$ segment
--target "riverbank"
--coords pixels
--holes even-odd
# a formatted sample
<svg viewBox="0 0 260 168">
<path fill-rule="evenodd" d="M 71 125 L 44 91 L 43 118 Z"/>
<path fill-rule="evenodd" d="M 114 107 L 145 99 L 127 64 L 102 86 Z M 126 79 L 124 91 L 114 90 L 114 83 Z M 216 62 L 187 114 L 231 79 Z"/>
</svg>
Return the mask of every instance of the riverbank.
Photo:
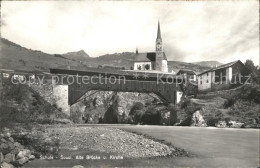
<svg viewBox="0 0 260 168">
<path fill-rule="evenodd" d="M 100 159 L 76 159 L 62 160 L 58 159 L 48 160 L 38 159 L 29 163 L 24 167 L 72 167 L 76 165 L 81 165 L 85 167 L 174 167 L 217 167 L 259 167 L 259 130 L 255 129 L 222 128 L 208 127 L 203 128 L 199 127 L 156 126 L 140 126 L 142 125 L 136 126 L 133 125 L 129 126 L 118 126 L 114 125 L 112 126 L 103 126 L 106 128 L 114 128 L 129 132 L 135 132 L 139 134 L 159 140 L 165 144 L 172 144 L 177 147 L 181 148 L 193 154 L 191 157 L 167 157 L 137 158 L 132 159 L 125 157 L 122 159 L 106 159 L 108 160 Z M 94 154 L 102 156 L 106 155 L 108 156 L 111 154 L 97 153 L 93 153 L 94 151 L 87 150 L 81 151 L 73 151 L 85 155 L 92 155 Z"/>
</svg>

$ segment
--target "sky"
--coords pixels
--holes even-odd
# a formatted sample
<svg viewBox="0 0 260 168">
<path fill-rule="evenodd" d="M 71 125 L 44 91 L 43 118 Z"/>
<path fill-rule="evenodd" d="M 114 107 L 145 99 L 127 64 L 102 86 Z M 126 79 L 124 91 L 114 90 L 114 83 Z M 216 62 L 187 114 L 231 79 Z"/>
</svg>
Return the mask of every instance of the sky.
<svg viewBox="0 0 260 168">
<path fill-rule="evenodd" d="M 239 60 L 243 62 L 247 59 L 253 60 L 256 65 L 259 65 L 259 1 L 255 0 L 249 1 L 148 1 L 57 1 L 1 1 L 1 36 L 24 47 L 45 52 L 51 54 L 61 54 L 82 49 L 92 57 L 108 54 L 126 52 L 135 52 L 136 48 L 141 52 L 151 52 L 155 51 L 155 44 L 158 20 L 160 21 L 163 44 L 163 49 L 167 56 L 168 60 L 191 62 L 215 60 L 224 63 Z"/>
</svg>

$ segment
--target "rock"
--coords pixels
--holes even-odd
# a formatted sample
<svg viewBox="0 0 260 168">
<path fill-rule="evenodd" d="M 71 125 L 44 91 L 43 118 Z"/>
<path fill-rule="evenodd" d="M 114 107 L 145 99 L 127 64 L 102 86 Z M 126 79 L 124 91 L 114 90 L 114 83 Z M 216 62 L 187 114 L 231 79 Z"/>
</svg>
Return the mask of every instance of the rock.
<svg viewBox="0 0 260 168">
<path fill-rule="evenodd" d="M 11 138 L 11 133 L 10 132 L 6 132 L 5 135 L 5 136 L 9 138 L 10 136 Z"/>
<path fill-rule="evenodd" d="M 242 125 L 241 127 L 248 128 L 260 128 L 260 124 L 244 124 L 246 125 Z"/>
<path fill-rule="evenodd" d="M 12 150 L 15 148 L 15 147 L 13 143 L 9 141 L 8 140 L 7 144 L 11 151 Z"/>
<path fill-rule="evenodd" d="M 4 162 L 10 163 L 14 161 L 15 161 L 15 157 L 14 154 L 10 153 L 9 153 L 5 155 L 4 158 Z"/>
<path fill-rule="evenodd" d="M 227 125 L 226 121 L 218 121 L 218 122 L 215 126 L 219 128 L 223 128 L 227 127 Z"/>
<path fill-rule="evenodd" d="M 6 143 L 2 143 L 0 146 L 0 152 L 1 150 L 4 155 L 11 152 L 11 151 L 7 144 Z"/>
<path fill-rule="evenodd" d="M 15 167 L 11 164 L 4 162 L 3 163 L 1 166 L 1 168 L 13 168 Z"/>
<path fill-rule="evenodd" d="M 228 123 L 229 127 L 234 128 L 240 128 L 245 124 L 243 123 L 242 123 L 234 121 L 229 121 Z"/>
<path fill-rule="evenodd" d="M 25 163 L 29 161 L 30 160 L 26 157 L 22 157 L 24 158 L 21 158 L 13 162 L 13 163 L 16 167 L 24 165 Z"/>
<path fill-rule="evenodd" d="M 34 155 L 30 155 L 29 158 L 29 160 L 34 160 L 35 158 L 35 156 Z"/>
<path fill-rule="evenodd" d="M 189 126 L 191 126 L 206 127 L 207 125 L 204 119 L 203 120 L 203 116 L 201 115 L 199 110 L 197 110 L 197 111 L 193 113 L 191 120 L 191 125 Z"/>
<path fill-rule="evenodd" d="M 1 142 L 3 143 L 8 142 L 3 138 L 1 138 Z"/>
<path fill-rule="evenodd" d="M 14 145 L 16 147 L 21 147 L 21 144 L 19 142 L 15 142 Z"/>
<path fill-rule="evenodd" d="M 16 155 L 23 149 L 21 149 L 17 147 L 15 147 L 11 152 L 12 154 Z"/>
<path fill-rule="evenodd" d="M 71 168 L 85 168 L 85 167 L 80 165 L 76 165 Z"/>
<path fill-rule="evenodd" d="M 29 158 L 31 154 L 31 151 L 27 149 L 25 149 L 21 151 L 17 154 L 16 159 L 19 159 L 25 157 Z"/>
<path fill-rule="evenodd" d="M 14 139 L 11 137 L 9 137 L 9 142 L 10 140 L 13 144 L 14 143 Z"/>
<path fill-rule="evenodd" d="M 67 119 L 55 119 L 53 120 L 57 123 L 64 124 L 72 124 L 73 122 L 71 120 Z"/>
</svg>

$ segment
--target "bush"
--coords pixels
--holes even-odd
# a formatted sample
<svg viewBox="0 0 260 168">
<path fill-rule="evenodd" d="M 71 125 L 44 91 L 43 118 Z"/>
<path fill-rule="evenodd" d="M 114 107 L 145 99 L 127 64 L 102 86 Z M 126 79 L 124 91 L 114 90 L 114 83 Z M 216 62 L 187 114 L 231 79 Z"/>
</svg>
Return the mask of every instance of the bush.
<svg viewBox="0 0 260 168">
<path fill-rule="evenodd" d="M 206 120 L 207 125 L 210 126 L 214 126 L 218 123 L 219 119 L 220 118 L 216 118 L 212 116 L 209 116 Z"/>
<path fill-rule="evenodd" d="M 226 123 L 229 123 L 231 120 L 231 118 L 229 117 L 227 117 L 224 119 Z"/>
<path fill-rule="evenodd" d="M 129 113 L 130 116 L 134 116 L 136 111 L 139 110 L 141 110 L 145 107 L 143 103 L 139 102 L 138 102 L 134 103 L 134 104 L 131 109 Z"/>
<path fill-rule="evenodd" d="M 255 102 L 256 103 L 260 103 L 260 85 L 256 85 L 258 84 L 254 85 L 246 85 L 241 89 L 241 93 L 240 95 L 242 99 L 247 100 L 251 100 Z"/>
<path fill-rule="evenodd" d="M 74 122 L 75 123 L 80 123 L 82 120 L 82 116 L 81 112 L 77 111 L 73 112 L 75 111 L 71 111 L 70 116 L 70 120 Z"/>
<path fill-rule="evenodd" d="M 142 119 L 141 121 L 143 115 L 143 111 L 140 110 L 136 110 L 134 115 L 132 116 L 131 117 L 131 122 L 135 124 L 137 124 L 142 123 Z"/>
<path fill-rule="evenodd" d="M 160 125 L 161 117 L 160 112 L 155 109 L 156 108 L 151 107 L 147 109 L 143 115 L 142 114 L 141 120 L 143 124 L 154 125 Z"/>
<path fill-rule="evenodd" d="M 169 105 L 168 110 L 169 108 L 170 114 L 170 123 L 168 124 L 172 125 L 176 123 L 177 121 L 177 108 L 173 105 Z"/>
<path fill-rule="evenodd" d="M 105 114 L 103 119 L 103 123 L 114 124 L 118 123 L 118 108 L 119 96 L 117 95 L 113 95 L 111 99 L 112 99 L 112 104 L 108 109 Z"/>
<path fill-rule="evenodd" d="M 190 99 L 186 98 L 182 98 L 180 106 L 181 109 L 187 108 L 190 104 L 191 106 L 191 102 Z"/>
<path fill-rule="evenodd" d="M 224 108 L 226 109 L 234 105 L 236 101 L 234 98 L 229 98 L 226 100 L 225 101 L 223 105 Z"/>
<path fill-rule="evenodd" d="M 198 93 L 198 86 L 191 84 L 188 80 L 188 83 L 183 87 L 184 93 L 184 94 L 188 96 L 193 95 L 196 97 Z"/>
<path fill-rule="evenodd" d="M 224 115 L 220 110 L 216 109 L 215 111 L 212 111 L 212 114 L 210 114 L 204 117 L 204 119 L 205 119 L 208 126 L 215 126 L 218 122 L 219 121 L 224 120 Z M 230 120 L 229 118 L 225 118 L 225 120 Z"/>
</svg>

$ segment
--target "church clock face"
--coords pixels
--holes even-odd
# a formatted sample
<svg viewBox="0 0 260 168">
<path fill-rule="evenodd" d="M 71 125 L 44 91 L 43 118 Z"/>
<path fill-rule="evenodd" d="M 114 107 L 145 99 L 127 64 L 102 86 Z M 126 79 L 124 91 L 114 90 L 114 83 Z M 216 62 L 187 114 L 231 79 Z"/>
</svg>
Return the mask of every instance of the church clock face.
<svg viewBox="0 0 260 168">
<path fill-rule="evenodd" d="M 156 46 L 157 50 L 161 50 L 162 48 L 162 46 L 160 45 L 158 45 Z"/>
<path fill-rule="evenodd" d="M 156 51 L 162 51 L 162 45 L 161 41 L 158 40 L 156 43 Z"/>
</svg>

